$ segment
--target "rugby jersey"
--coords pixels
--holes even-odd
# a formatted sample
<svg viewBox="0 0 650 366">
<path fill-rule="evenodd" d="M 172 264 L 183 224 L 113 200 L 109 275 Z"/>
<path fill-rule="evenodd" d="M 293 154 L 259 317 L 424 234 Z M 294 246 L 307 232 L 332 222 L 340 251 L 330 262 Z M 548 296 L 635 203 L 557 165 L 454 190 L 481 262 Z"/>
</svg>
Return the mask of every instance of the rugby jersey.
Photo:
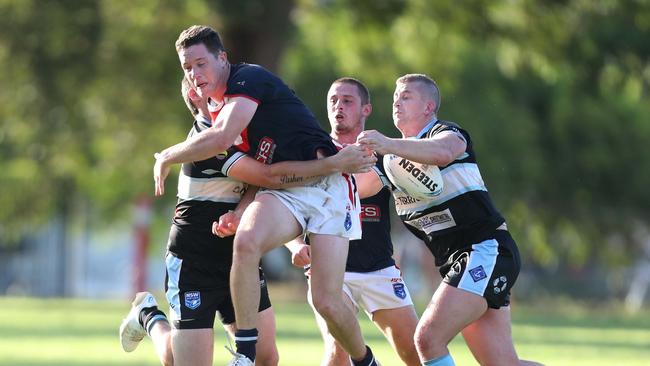
<svg viewBox="0 0 650 366">
<path fill-rule="evenodd" d="M 479 242 L 491 234 L 505 221 L 492 202 L 480 172 L 469 133 L 452 122 L 439 120 L 429 123 L 415 138 L 420 139 L 429 138 L 446 131 L 452 131 L 460 134 L 465 138 L 467 145 L 465 152 L 449 165 L 440 168 L 444 184 L 443 190 L 440 195 L 422 200 L 413 197 L 397 189 L 393 191 L 397 213 L 408 229 L 425 242 L 436 258 L 436 262 L 439 266 L 451 252 L 459 248 Z"/>
<path fill-rule="evenodd" d="M 241 133 L 235 144 L 240 151 L 244 152 L 259 161 L 268 164 L 284 161 L 303 161 L 317 159 L 316 150 L 322 149 L 327 156 L 334 155 L 337 151 L 329 134 L 324 131 L 313 114 L 288 86 L 277 77 L 259 65 L 241 63 L 232 65 L 223 102 L 227 102 L 229 98 L 242 97 L 248 98 L 259 105 L 249 124 Z M 210 113 L 214 122 L 220 109 L 212 104 Z"/>
</svg>

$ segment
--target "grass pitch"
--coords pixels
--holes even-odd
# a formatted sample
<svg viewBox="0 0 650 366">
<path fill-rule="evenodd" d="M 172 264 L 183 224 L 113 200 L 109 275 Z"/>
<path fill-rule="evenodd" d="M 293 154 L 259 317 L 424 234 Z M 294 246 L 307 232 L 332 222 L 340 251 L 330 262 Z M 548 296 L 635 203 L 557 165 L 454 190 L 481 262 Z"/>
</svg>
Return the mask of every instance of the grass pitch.
<svg viewBox="0 0 650 366">
<path fill-rule="evenodd" d="M 122 318 L 129 311 L 129 301 L 54 300 L 15 298 L 0 298 L 0 365 L 13 366 L 80 365 L 86 366 L 95 365 L 158 365 L 151 341 L 146 338 L 135 352 L 127 354 L 121 350 L 117 330 Z M 650 365 L 650 308 L 637 315 L 627 315 L 614 305 L 596 309 L 571 303 L 562 303 L 549 306 L 513 304 L 513 334 L 519 355 L 523 358 L 536 360 L 550 366 L 570 366 Z M 298 299 L 280 300 L 274 295 L 274 304 L 277 320 L 280 366 L 318 366 L 322 350 L 322 344 L 309 307 Z M 397 357 L 378 330 L 361 314 L 363 334 L 384 366 L 401 365 Z M 449 346 L 457 365 L 477 365 L 461 338 L 457 337 Z M 229 358 L 223 346 L 227 341 L 218 327 L 215 338 L 215 365 L 225 365 Z M 275 295 L 272 285 L 270 294 Z M 159 302 L 165 301 L 160 295 Z"/>
</svg>

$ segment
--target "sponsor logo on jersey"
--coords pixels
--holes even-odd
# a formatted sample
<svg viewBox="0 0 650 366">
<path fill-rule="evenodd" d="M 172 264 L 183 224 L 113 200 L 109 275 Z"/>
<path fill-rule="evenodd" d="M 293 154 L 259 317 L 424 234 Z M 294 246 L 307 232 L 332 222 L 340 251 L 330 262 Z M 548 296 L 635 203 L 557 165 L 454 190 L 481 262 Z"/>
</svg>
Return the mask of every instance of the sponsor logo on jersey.
<svg viewBox="0 0 650 366">
<path fill-rule="evenodd" d="M 406 292 L 405 287 L 403 283 L 394 283 L 392 284 L 394 292 L 394 293 L 397 297 L 401 299 L 405 299 L 406 297 Z"/>
<path fill-rule="evenodd" d="M 257 150 L 255 158 L 259 162 L 271 164 L 273 155 L 276 145 L 271 138 L 265 136 L 261 139 L 259 144 Z"/>
<path fill-rule="evenodd" d="M 469 270 L 469 272 L 474 282 L 478 282 L 488 277 L 486 273 L 481 265 L 478 266 L 473 268 Z"/>
<path fill-rule="evenodd" d="M 438 212 L 433 212 L 412 220 L 406 221 L 404 222 L 428 234 L 432 232 L 441 230 L 456 226 L 456 223 L 449 209 Z"/>
<path fill-rule="evenodd" d="M 361 207 L 361 220 L 365 222 L 379 222 L 381 218 L 380 206 L 369 204 L 362 204 Z"/>
<path fill-rule="evenodd" d="M 198 308 L 201 304 L 201 299 L 200 292 L 198 291 L 189 291 L 184 294 L 184 303 L 186 307 L 192 310 L 194 310 Z"/>
<path fill-rule="evenodd" d="M 391 283 L 401 283 L 402 281 L 402 279 L 400 278 L 391 278 Z"/>
</svg>

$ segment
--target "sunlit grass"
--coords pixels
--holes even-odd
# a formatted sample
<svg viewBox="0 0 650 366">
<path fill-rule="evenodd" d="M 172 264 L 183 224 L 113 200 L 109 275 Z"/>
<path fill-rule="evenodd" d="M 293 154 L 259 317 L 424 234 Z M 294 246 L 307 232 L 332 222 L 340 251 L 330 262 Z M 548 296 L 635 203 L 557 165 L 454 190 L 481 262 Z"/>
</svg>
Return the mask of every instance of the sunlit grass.
<svg viewBox="0 0 650 366">
<path fill-rule="evenodd" d="M 135 352 L 128 354 L 121 350 L 116 329 L 129 307 L 128 301 L 56 300 L 13 298 L 0 298 L 0 365 L 23 366 L 72 365 L 158 365 L 150 340 L 145 340 Z M 554 305 L 513 305 L 513 332 L 518 352 L 522 358 L 538 360 L 548 365 L 566 366 L 647 365 L 650 358 L 650 314 L 648 310 L 636 315 L 627 315 L 618 307 L 595 308 L 564 301 Z M 280 301 L 275 297 L 274 308 L 276 312 L 281 365 L 298 366 L 318 365 L 322 349 L 321 341 L 310 310 L 306 304 L 295 299 Z M 363 331 L 367 341 L 385 366 L 399 365 L 397 358 L 380 333 L 365 317 L 361 316 Z M 462 340 L 459 336 L 449 346 L 457 365 L 477 365 Z M 223 346 L 227 341 L 218 327 L 215 339 L 215 365 L 224 365 L 229 358 Z"/>
</svg>

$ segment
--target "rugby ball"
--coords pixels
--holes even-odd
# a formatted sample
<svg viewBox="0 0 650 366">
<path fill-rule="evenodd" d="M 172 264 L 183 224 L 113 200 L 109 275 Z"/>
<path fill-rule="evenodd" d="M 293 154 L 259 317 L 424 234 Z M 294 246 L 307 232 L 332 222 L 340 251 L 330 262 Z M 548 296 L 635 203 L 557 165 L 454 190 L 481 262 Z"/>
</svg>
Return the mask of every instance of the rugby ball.
<svg viewBox="0 0 650 366">
<path fill-rule="evenodd" d="M 400 190 L 417 199 L 428 199 L 440 195 L 443 189 L 443 181 L 440 170 L 437 165 L 429 165 L 411 161 L 407 159 L 391 154 L 388 154 L 383 156 L 383 163 L 386 174 L 390 181 Z"/>
</svg>

